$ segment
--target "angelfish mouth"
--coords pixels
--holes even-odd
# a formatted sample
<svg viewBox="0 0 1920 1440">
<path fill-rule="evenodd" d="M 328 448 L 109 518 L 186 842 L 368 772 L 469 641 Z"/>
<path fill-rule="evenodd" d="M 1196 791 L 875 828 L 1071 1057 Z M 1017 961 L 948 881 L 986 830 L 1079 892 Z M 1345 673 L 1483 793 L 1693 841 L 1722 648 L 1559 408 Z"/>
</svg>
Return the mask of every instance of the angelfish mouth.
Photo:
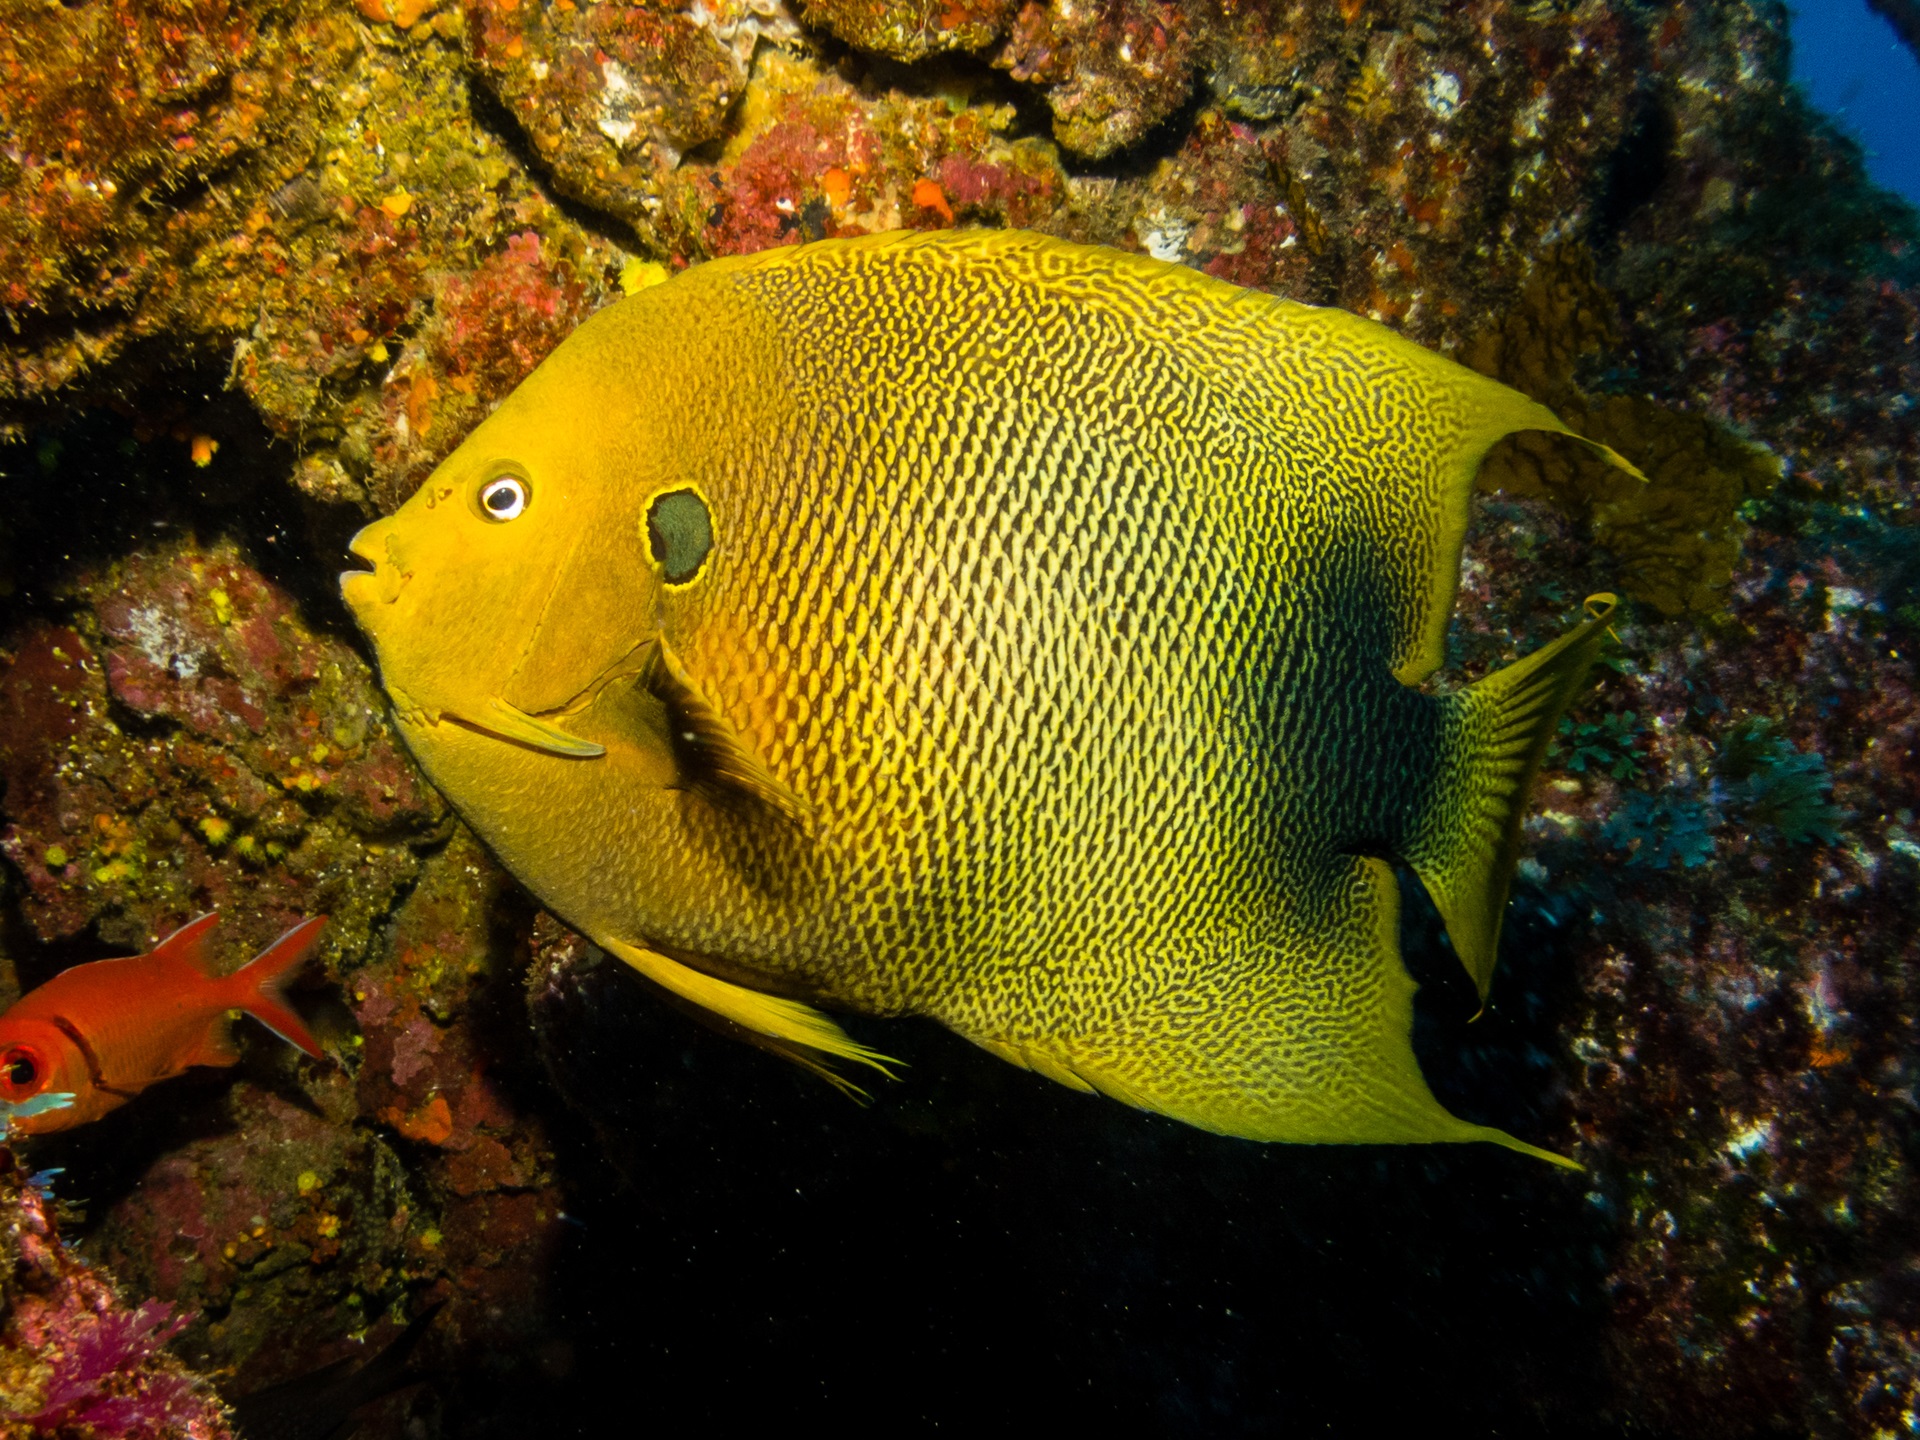
<svg viewBox="0 0 1920 1440">
<path fill-rule="evenodd" d="M 389 535 L 378 534 L 385 522 L 376 522 L 357 533 L 348 544 L 349 554 L 367 563 L 367 568 L 351 568 L 339 572 L 338 581 L 343 597 L 352 606 L 374 603 L 392 604 L 412 577 L 412 572 L 395 564 Z"/>
<path fill-rule="evenodd" d="M 371 569 L 350 569 L 339 572 L 338 579 L 342 594 L 349 604 L 355 606 L 374 603 L 392 604 L 412 577 L 410 572 L 402 572 L 392 566 L 381 566 Z"/>
</svg>

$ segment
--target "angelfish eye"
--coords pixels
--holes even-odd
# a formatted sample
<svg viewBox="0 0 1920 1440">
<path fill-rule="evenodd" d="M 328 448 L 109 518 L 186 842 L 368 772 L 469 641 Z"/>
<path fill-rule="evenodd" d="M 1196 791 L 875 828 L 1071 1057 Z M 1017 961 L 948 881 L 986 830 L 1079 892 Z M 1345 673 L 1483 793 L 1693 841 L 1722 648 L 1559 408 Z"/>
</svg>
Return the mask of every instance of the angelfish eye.
<svg viewBox="0 0 1920 1440">
<path fill-rule="evenodd" d="M 483 512 L 489 519 L 502 522 L 513 520 L 522 514 L 528 505 L 530 497 L 527 483 L 515 476 L 501 476 L 487 483 L 480 493 L 480 504 Z"/>
<path fill-rule="evenodd" d="M 40 1077 L 35 1055 L 29 1051 L 15 1047 L 0 1057 L 0 1073 L 9 1088 L 23 1090 L 32 1087 Z"/>
</svg>

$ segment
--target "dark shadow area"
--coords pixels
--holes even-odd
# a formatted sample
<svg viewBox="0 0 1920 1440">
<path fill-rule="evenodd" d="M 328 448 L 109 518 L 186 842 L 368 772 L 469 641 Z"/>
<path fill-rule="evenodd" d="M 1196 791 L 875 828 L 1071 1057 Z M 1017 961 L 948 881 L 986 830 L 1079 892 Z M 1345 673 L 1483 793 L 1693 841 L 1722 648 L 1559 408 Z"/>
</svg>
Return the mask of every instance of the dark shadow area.
<svg viewBox="0 0 1920 1440">
<path fill-rule="evenodd" d="M 1618 1433 L 1596 1419 L 1605 1395 L 1598 1343 L 1601 1230 L 1583 1178 L 1492 1147 L 1272 1147 L 1208 1135 L 1017 1071 L 929 1023 L 855 1024 L 857 1038 L 906 1062 L 863 1109 L 780 1062 L 688 1023 L 609 960 L 533 1004 L 555 1078 L 590 1123 L 566 1122 L 571 1241 L 553 1279 L 568 1333 L 566 1373 L 541 1397 L 466 1389 L 449 1415 L 459 1434 L 506 1435 L 535 1411 L 552 1435 L 597 1435 L 640 1396 L 649 1423 L 665 1428 L 872 1420 L 902 1429 L 1113 1420 L 1159 1435 L 1355 1434 L 1398 1420 L 1502 1435 Z M 1436 1090 L 1460 1112 L 1539 1140 L 1557 1133 L 1545 1042 L 1558 967 L 1551 940 L 1515 926 L 1494 1008 L 1469 1026 L 1474 997 L 1416 886 L 1405 931 L 1411 964 L 1423 980 L 1421 1043 Z"/>
<path fill-rule="evenodd" d="M 264 1045 L 247 1036 L 242 1064 L 234 1069 L 194 1068 L 86 1125 L 34 1139 L 31 1159 L 35 1168 L 59 1168 L 69 1177 L 60 1190 L 60 1198 L 93 1220 L 105 1214 L 136 1190 L 159 1160 L 194 1143 L 237 1130 L 226 1109 L 226 1095 L 238 1076 L 262 1080 L 283 1098 L 298 1093 L 294 1086 L 276 1084 Z M 84 1245 L 86 1226 L 75 1224 L 66 1233 Z M 267 1034 L 263 1040 L 276 1046 L 282 1043 Z"/>
<path fill-rule="evenodd" d="M 1678 136 L 1672 106 L 1659 86 L 1642 86 L 1628 131 L 1608 162 L 1603 187 L 1594 205 L 1589 230 L 1593 248 L 1602 259 L 1611 257 L 1621 243 L 1621 232 L 1637 214 L 1657 198 L 1668 179 Z"/>
<path fill-rule="evenodd" d="M 143 390 L 141 409 L 96 408 L 70 413 L 37 425 L 23 441 L 0 445 L 0 484 L 9 498 L 7 524 L 0 528 L 0 630 L 10 630 L 29 617 L 63 617 L 62 590 L 88 571 L 184 535 L 231 538 L 266 577 L 293 596 L 307 622 L 361 643 L 337 592 L 334 573 L 347 564 L 346 541 L 369 518 L 353 507 L 320 505 L 302 497 L 286 479 L 298 457 L 293 447 L 271 435 L 242 395 L 226 388 L 225 364 L 206 364 Z M 196 436 L 216 443 L 205 466 L 193 462 Z"/>
<path fill-rule="evenodd" d="M 857 50 L 825 32 L 808 32 L 826 62 L 869 97 L 889 91 L 921 99 L 963 93 L 972 105 L 1001 104 L 1013 106 L 1017 119 L 1005 138 L 1051 138 L 1052 113 L 1038 87 L 1014 80 L 1007 71 L 994 67 L 985 56 L 951 51 L 911 63 Z"/>
<path fill-rule="evenodd" d="M 1084 158 L 1062 148 L 1060 158 L 1062 171 L 1073 177 L 1100 177 L 1123 181 L 1150 179 L 1161 162 L 1177 156 L 1193 133 L 1195 123 L 1201 112 L 1217 103 L 1212 91 L 1197 78 L 1185 99 L 1162 120 L 1125 148 L 1098 160 Z M 1041 133 L 1050 135 L 1050 127 Z"/>
</svg>

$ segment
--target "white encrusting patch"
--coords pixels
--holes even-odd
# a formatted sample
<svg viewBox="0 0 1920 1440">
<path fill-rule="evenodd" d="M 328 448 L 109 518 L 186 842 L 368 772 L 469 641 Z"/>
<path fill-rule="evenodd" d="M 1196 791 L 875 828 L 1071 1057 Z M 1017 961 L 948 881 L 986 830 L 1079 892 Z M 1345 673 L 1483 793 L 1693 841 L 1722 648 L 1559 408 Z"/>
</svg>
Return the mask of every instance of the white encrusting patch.
<svg viewBox="0 0 1920 1440">
<path fill-rule="evenodd" d="M 201 655 L 192 638 L 176 618 L 157 606 L 143 606 L 130 611 L 127 622 L 138 652 L 156 667 L 169 673 L 178 680 L 192 680 L 200 673 Z"/>
<path fill-rule="evenodd" d="M 1424 86 L 1424 96 L 1427 107 L 1441 119 L 1451 118 L 1458 109 L 1462 93 L 1459 79 L 1449 72 L 1441 71 L 1429 77 Z"/>
<path fill-rule="evenodd" d="M 1764 1120 L 1746 1127 L 1734 1134 L 1723 1147 L 1724 1152 L 1735 1160 L 1744 1161 L 1767 1144 L 1773 1134 L 1773 1122 Z"/>
<path fill-rule="evenodd" d="M 616 61 L 610 59 L 603 62 L 602 112 L 597 122 L 597 128 L 618 146 L 624 148 L 630 144 L 638 127 L 632 113 L 641 105 L 641 97 L 626 70 Z"/>
<path fill-rule="evenodd" d="M 1193 229 L 1190 223 L 1161 209 L 1144 218 L 1148 228 L 1140 233 L 1141 240 L 1150 255 L 1155 259 L 1168 262 L 1182 262 L 1186 256 L 1186 243 Z"/>
</svg>

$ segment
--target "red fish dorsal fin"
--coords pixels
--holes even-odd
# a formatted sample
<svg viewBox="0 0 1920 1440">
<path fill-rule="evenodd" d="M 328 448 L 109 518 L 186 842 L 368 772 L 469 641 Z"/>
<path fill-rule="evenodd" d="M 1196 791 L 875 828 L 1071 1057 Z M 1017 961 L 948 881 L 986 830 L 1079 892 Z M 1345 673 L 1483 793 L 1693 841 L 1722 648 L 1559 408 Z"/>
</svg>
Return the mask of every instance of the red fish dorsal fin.
<svg viewBox="0 0 1920 1440">
<path fill-rule="evenodd" d="M 305 961 L 328 920 L 321 915 L 291 928 L 253 960 L 225 980 L 231 1007 L 243 1010 L 312 1057 L 321 1059 L 323 1051 L 298 1015 L 287 1005 L 282 990 L 283 982 Z"/>
<path fill-rule="evenodd" d="M 147 956 L 148 960 L 168 960 L 189 965 L 204 974 L 211 975 L 211 959 L 207 949 L 207 937 L 219 922 L 218 912 L 209 912 L 188 922 L 162 939 Z"/>
</svg>

